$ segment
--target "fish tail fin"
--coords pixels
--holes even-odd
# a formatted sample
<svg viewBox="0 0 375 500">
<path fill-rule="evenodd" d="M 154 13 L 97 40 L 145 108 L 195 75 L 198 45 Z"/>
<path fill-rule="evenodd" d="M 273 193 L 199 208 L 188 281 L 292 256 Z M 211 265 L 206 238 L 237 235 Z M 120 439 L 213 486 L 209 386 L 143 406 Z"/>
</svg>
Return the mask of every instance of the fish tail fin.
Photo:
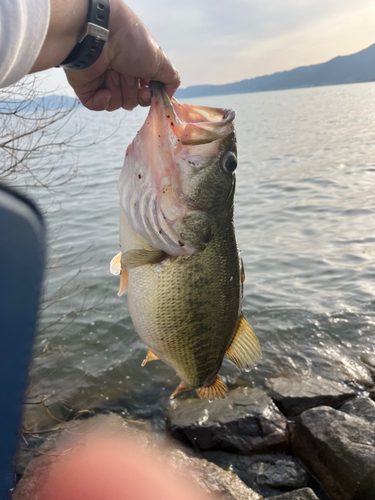
<svg viewBox="0 0 375 500">
<path fill-rule="evenodd" d="M 257 364 L 261 356 L 261 348 L 257 336 L 250 325 L 242 315 L 239 320 L 234 337 L 226 353 L 226 354 L 241 370 L 249 370 Z"/>
<path fill-rule="evenodd" d="M 197 393 L 200 398 L 212 400 L 217 399 L 222 399 L 227 396 L 229 392 L 228 388 L 224 382 L 218 374 L 211 383 L 196 390 Z"/>
<path fill-rule="evenodd" d="M 175 397 L 181 393 L 186 391 L 190 389 L 182 380 L 181 383 L 179 385 L 172 394 L 171 393 L 170 399 L 174 399 Z"/>
<path fill-rule="evenodd" d="M 143 361 L 141 365 L 143 368 L 149 361 L 158 360 L 160 359 L 155 355 L 151 349 L 149 349 L 147 353 L 146 357 Z"/>
</svg>

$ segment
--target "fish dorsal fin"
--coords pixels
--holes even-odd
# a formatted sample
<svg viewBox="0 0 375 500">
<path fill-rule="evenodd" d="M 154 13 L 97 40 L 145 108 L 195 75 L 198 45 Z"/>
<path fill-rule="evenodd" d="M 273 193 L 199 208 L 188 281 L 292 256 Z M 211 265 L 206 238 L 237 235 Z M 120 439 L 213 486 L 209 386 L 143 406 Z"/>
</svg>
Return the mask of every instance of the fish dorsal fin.
<svg viewBox="0 0 375 500">
<path fill-rule="evenodd" d="M 121 271 L 121 260 L 122 252 L 120 252 L 115 256 L 113 257 L 110 263 L 110 272 L 115 275 L 119 275 Z"/>
<path fill-rule="evenodd" d="M 218 399 L 222 399 L 227 396 L 229 392 L 228 388 L 224 382 L 218 374 L 214 379 L 208 386 L 204 386 L 195 390 L 200 398 L 205 399 L 211 400 Z"/>
<path fill-rule="evenodd" d="M 122 296 L 127 290 L 128 286 L 128 274 L 127 270 L 123 269 L 122 268 L 120 275 L 120 281 L 119 290 L 117 294 L 118 296 Z"/>
<path fill-rule="evenodd" d="M 242 315 L 239 319 L 236 331 L 233 339 L 226 353 L 226 354 L 241 370 L 249 370 L 257 364 L 261 356 L 261 350 L 258 339 L 251 326 Z"/>
<path fill-rule="evenodd" d="M 147 353 L 146 357 L 143 361 L 141 365 L 143 367 L 149 362 L 155 360 L 159 360 L 159 358 L 155 355 L 151 349 L 149 349 Z"/>
<path fill-rule="evenodd" d="M 167 254 L 164 251 L 155 249 L 150 250 L 142 249 L 135 250 L 131 250 L 122 254 L 121 259 L 121 268 L 127 270 L 136 268 L 145 265 L 149 264 L 153 264 L 163 261 Z"/>
</svg>

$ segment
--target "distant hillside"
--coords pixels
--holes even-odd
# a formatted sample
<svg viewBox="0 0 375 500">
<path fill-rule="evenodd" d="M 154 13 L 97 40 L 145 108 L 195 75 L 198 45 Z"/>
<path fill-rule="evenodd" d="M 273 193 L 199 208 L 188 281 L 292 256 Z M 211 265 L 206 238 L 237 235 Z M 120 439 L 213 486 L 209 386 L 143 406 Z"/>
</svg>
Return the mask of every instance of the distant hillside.
<svg viewBox="0 0 375 500">
<path fill-rule="evenodd" d="M 199 85 L 176 90 L 176 98 L 181 98 L 207 96 L 231 94 L 256 92 L 289 89 L 317 86 L 375 81 L 375 43 L 366 49 L 354 54 L 346 56 L 339 56 L 327 62 L 315 65 L 299 67 L 289 71 L 279 72 L 272 74 L 223 85 Z"/>
<path fill-rule="evenodd" d="M 81 105 L 76 98 L 69 97 L 58 95 L 47 95 L 47 96 L 29 101 L 24 101 L 20 99 L 16 99 L 7 101 L 0 102 L 0 112 L 8 111 L 9 112 L 13 111 L 19 107 L 22 103 L 22 110 L 29 112 L 37 110 L 49 109 L 50 110 L 61 108 L 64 109 L 71 108 L 76 102 L 76 106 L 81 106 Z"/>
</svg>

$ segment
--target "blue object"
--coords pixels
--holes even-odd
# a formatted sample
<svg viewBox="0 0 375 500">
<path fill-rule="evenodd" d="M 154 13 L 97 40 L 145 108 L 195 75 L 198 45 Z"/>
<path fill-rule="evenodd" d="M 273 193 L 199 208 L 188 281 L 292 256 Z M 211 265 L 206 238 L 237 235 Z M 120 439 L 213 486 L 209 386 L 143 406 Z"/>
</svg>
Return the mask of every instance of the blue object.
<svg viewBox="0 0 375 500">
<path fill-rule="evenodd" d="M 32 202 L 9 188 L 0 185 L 0 399 L 1 403 L 0 422 L 0 500 L 9 498 L 9 490 L 14 484 L 14 467 L 13 460 L 19 438 L 23 402 L 28 383 L 28 374 L 36 328 L 37 318 L 45 260 L 45 228 L 42 216 Z"/>
</svg>

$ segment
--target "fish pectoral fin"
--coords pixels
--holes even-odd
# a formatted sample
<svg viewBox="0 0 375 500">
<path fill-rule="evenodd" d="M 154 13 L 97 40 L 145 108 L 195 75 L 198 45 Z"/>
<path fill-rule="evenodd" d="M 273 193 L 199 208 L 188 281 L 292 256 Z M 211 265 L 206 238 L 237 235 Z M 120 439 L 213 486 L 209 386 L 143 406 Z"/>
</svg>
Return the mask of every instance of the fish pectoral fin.
<svg viewBox="0 0 375 500">
<path fill-rule="evenodd" d="M 126 270 L 121 268 L 121 264 L 122 252 L 120 252 L 114 257 L 113 257 L 110 263 L 110 272 L 115 275 L 120 275 L 120 281 L 119 290 L 117 294 L 118 296 L 122 296 L 124 292 L 128 291 L 127 290 L 128 280 L 128 274 Z"/>
<path fill-rule="evenodd" d="M 135 250 L 131 250 L 126 252 L 121 255 L 121 268 L 127 270 L 136 268 L 144 265 L 151 264 L 155 264 L 164 260 L 167 255 L 164 251 L 156 249 L 149 250 L 143 249 L 139 249 Z"/>
<path fill-rule="evenodd" d="M 143 368 L 149 361 L 158 360 L 160 359 L 155 355 L 151 349 L 149 349 L 147 353 L 146 357 L 143 361 L 141 365 Z"/>
<path fill-rule="evenodd" d="M 174 399 L 175 397 L 181 393 L 188 391 L 190 389 L 182 380 L 181 383 L 179 385 L 172 394 L 171 393 L 170 399 Z"/>
<path fill-rule="evenodd" d="M 261 348 L 257 336 L 250 325 L 242 315 L 239 319 L 236 331 L 233 339 L 226 353 L 226 354 L 241 370 L 249 370 L 257 364 L 261 356 Z"/>
<path fill-rule="evenodd" d="M 200 398 L 209 400 L 220 399 L 226 398 L 229 392 L 228 388 L 222 379 L 218 374 L 214 379 L 208 386 L 204 386 L 195 390 Z"/>
<path fill-rule="evenodd" d="M 128 273 L 126 269 L 122 269 L 120 275 L 120 281 L 119 290 L 117 294 L 118 296 L 122 296 L 127 290 L 128 286 Z"/>
<path fill-rule="evenodd" d="M 120 252 L 115 256 L 113 257 L 110 263 L 110 272 L 115 275 L 119 275 L 121 271 L 121 260 L 122 252 Z"/>
</svg>

